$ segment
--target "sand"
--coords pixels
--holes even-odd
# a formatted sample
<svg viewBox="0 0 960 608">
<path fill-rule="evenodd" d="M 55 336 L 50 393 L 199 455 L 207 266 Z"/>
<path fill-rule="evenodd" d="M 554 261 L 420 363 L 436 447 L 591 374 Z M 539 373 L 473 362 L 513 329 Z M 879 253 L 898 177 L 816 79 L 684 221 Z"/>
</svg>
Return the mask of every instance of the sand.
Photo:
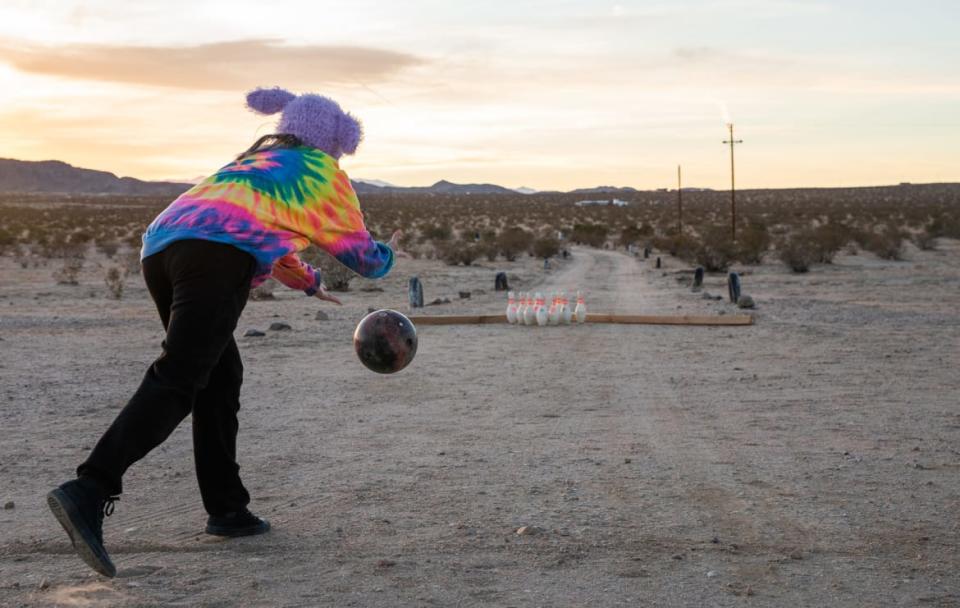
<svg viewBox="0 0 960 608">
<path fill-rule="evenodd" d="M 45 492 L 68 477 L 134 390 L 160 345 L 160 323 L 139 277 L 131 277 L 123 301 L 108 300 L 100 269 L 89 260 L 78 286 L 55 285 L 50 268 L 24 269 L 0 257 L 0 503 L 16 503 L 0 513 L 0 606 L 959 606 L 960 587 L 960 243 L 942 240 L 938 252 L 910 250 L 904 263 L 848 255 L 798 276 L 773 263 L 744 269 L 743 289 L 757 300 L 756 325 L 742 328 L 591 325 L 561 328 L 493 326 L 422 327 L 416 361 L 400 374 L 380 377 L 362 367 L 352 351 L 351 330 L 369 307 L 406 309 L 406 281 L 414 273 L 424 280 L 426 300 L 448 296 L 451 304 L 425 308 L 425 313 L 502 311 L 505 297 L 493 291 L 494 271 L 507 270 L 517 289 L 584 288 L 591 310 L 659 314 L 738 313 L 727 301 L 707 301 L 676 279 L 690 280 L 681 262 L 665 257 L 665 269 L 619 252 L 575 249 L 573 259 L 544 272 L 536 260 L 453 268 L 428 260 L 406 260 L 382 283 L 356 281 L 341 309 L 278 288 L 276 301 L 250 302 L 237 331 L 246 367 L 239 446 L 242 471 L 255 511 L 270 519 L 275 530 L 261 537 L 225 541 L 201 534 L 205 519 L 194 479 L 188 422 L 129 472 L 116 513 L 106 520 L 106 542 L 120 573 L 105 580 L 83 566 L 44 504 Z M 294 328 L 259 338 L 239 338 L 247 328 L 265 329 L 276 320 Z M 723 276 L 707 275 L 705 291 L 726 294 Z M 330 313 L 330 321 L 314 320 L 318 309 Z"/>
</svg>

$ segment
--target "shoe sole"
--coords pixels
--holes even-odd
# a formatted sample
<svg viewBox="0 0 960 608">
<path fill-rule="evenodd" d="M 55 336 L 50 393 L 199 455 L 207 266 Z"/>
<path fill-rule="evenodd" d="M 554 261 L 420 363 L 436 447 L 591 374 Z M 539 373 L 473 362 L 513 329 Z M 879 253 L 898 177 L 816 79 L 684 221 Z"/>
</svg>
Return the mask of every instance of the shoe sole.
<svg viewBox="0 0 960 608">
<path fill-rule="evenodd" d="M 73 546 L 82 560 L 95 571 L 104 576 L 112 578 L 116 576 L 116 568 L 89 528 L 85 525 L 77 507 L 67 494 L 56 488 L 47 495 L 47 504 L 55 517 L 69 536 Z"/>
<path fill-rule="evenodd" d="M 208 524 L 205 530 L 206 534 L 225 537 L 239 537 L 257 535 L 265 533 L 271 530 L 269 522 L 264 521 L 263 524 L 241 528 L 234 528 L 218 526 L 212 526 Z"/>
</svg>

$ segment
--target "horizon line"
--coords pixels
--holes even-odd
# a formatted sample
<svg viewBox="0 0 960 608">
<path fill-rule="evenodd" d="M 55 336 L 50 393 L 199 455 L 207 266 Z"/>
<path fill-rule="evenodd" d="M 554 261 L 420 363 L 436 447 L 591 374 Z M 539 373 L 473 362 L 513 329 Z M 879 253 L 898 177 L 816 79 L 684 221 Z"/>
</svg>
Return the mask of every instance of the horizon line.
<svg viewBox="0 0 960 608">
<path fill-rule="evenodd" d="M 603 184 L 575 187 L 568 190 L 531 188 L 526 186 L 507 186 L 491 181 L 454 182 L 446 178 L 440 178 L 427 185 L 399 185 L 375 178 L 350 177 L 351 181 L 362 182 L 374 187 L 404 189 L 418 189 L 429 188 L 441 182 L 445 182 L 460 186 L 469 185 L 485 185 L 501 187 L 527 196 L 542 193 L 571 193 L 577 190 L 598 190 L 606 188 L 619 189 L 629 188 L 639 192 L 676 192 L 677 188 L 667 187 L 658 187 L 646 188 L 629 185 L 613 185 Z M 737 192 L 765 190 L 853 189 L 882 188 L 911 186 L 960 185 L 960 178 L 956 181 L 916 182 L 902 181 L 896 183 L 878 184 L 798 186 L 752 187 L 736 187 Z M 95 171 L 108 173 L 120 179 L 133 179 L 146 183 L 165 183 L 189 185 L 197 185 L 193 178 L 184 180 L 177 178 L 153 179 L 145 179 L 131 175 L 121 175 L 111 170 L 89 167 L 81 167 L 60 159 L 29 160 L 6 157 L 0 157 L 0 162 L 5 160 L 28 163 L 38 163 L 51 162 L 62 163 L 75 169 Z M 697 191 L 730 192 L 730 187 L 683 186 L 682 191 Z M 378 186 L 372 181 L 378 181 L 391 184 L 388 186 Z M 518 192 L 522 187 L 535 191 L 530 193 Z"/>
</svg>

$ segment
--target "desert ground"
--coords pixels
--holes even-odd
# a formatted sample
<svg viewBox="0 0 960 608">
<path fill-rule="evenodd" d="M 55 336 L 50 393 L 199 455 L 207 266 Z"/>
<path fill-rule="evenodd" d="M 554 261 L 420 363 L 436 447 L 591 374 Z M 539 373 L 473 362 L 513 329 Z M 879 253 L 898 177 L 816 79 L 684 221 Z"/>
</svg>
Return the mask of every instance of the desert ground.
<svg viewBox="0 0 960 608">
<path fill-rule="evenodd" d="M 936 251 L 908 249 L 903 262 L 845 253 L 806 274 L 793 274 L 775 262 L 744 268 L 743 289 L 756 300 L 755 324 L 746 328 L 597 325 L 539 328 L 499 326 L 420 327 L 418 356 L 407 369 L 391 377 L 372 374 L 352 352 L 352 329 L 369 308 L 406 308 L 406 283 L 415 274 L 424 281 L 426 300 L 449 296 L 451 303 L 424 308 L 424 314 L 504 311 L 506 295 L 493 291 L 495 271 L 507 271 L 516 290 L 584 289 L 590 311 L 665 314 L 737 314 L 737 307 L 690 291 L 688 265 L 664 255 L 664 269 L 622 252 L 580 247 L 546 271 L 535 258 L 453 267 L 431 260 L 403 260 L 383 282 L 354 281 L 340 309 L 280 288 L 274 301 L 250 301 L 236 333 L 246 365 L 239 452 L 253 510 L 270 519 L 275 529 L 264 536 L 226 541 L 202 534 L 205 517 L 194 480 L 188 420 L 165 444 L 131 469 L 115 513 L 105 524 L 105 540 L 119 571 L 116 579 L 99 578 L 80 561 L 44 503 L 45 492 L 68 478 L 128 398 L 159 349 L 161 325 L 139 277 L 130 278 L 123 300 L 108 299 L 102 271 L 88 264 L 76 286 L 58 285 L 48 269 L 25 268 L 0 256 L 0 504 L 0 606 L 444 606 L 771 606 L 960 606 L 960 241 L 941 239 Z M 707 275 L 705 291 L 725 295 L 724 275 Z M 263 338 L 241 337 L 251 327 L 267 331 Z M 266 330 L 272 322 L 288 322 L 289 331 Z"/>
</svg>

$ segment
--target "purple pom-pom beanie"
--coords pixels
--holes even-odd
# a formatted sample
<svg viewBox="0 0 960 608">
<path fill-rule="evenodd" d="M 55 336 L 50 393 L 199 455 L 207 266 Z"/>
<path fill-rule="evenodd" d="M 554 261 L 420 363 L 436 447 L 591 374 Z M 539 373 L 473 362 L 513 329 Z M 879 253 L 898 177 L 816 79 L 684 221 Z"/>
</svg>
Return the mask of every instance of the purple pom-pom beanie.
<svg viewBox="0 0 960 608">
<path fill-rule="evenodd" d="M 282 112 L 277 128 L 277 132 L 295 135 L 307 145 L 321 150 L 338 159 L 344 154 L 353 154 L 362 139 L 362 127 L 358 120 L 350 114 L 342 110 L 336 102 L 324 96 L 313 94 L 296 95 L 286 90 L 278 88 L 258 88 L 248 93 L 246 98 L 248 107 L 258 113 L 268 115 Z"/>
</svg>

